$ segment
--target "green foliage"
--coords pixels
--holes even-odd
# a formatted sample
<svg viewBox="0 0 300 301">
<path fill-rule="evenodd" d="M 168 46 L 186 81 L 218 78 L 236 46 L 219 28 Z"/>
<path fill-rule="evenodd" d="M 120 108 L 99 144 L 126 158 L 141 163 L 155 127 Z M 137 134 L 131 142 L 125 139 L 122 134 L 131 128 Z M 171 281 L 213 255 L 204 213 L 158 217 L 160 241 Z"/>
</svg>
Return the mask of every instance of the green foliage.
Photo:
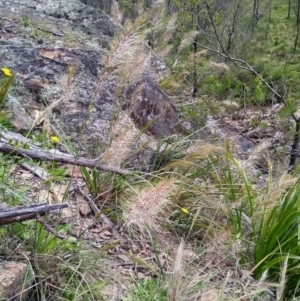
<svg viewBox="0 0 300 301">
<path fill-rule="evenodd" d="M 266 207 L 261 214 L 261 217 L 258 221 L 257 229 L 254 233 L 254 261 L 256 265 L 254 272 L 257 279 L 266 273 L 269 280 L 278 282 L 280 279 L 284 262 L 286 259 L 287 263 L 285 290 L 285 297 L 289 299 L 294 296 L 300 297 L 299 289 L 300 281 L 300 250 L 299 246 L 300 238 L 300 231 L 299 227 L 300 217 L 300 185 L 299 181 L 281 198 L 273 201 L 276 203 L 270 208 Z"/>
<path fill-rule="evenodd" d="M 188 238 L 190 234 L 194 232 L 196 228 L 199 228 L 194 223 L 195 221 L 192 214 L 182 211 L 186 208 L 182 209 L 180 208 L 176 208 L 172 213 L 169 218 L 170 219 L 170 223 L 169 227 L 174 231 L 175 230 L 177 234 L 181 237 Z"/>
<path fill-rule="evenodd" d="M 21 24 L 25 27 L 29 27 L 31 24 L 31 22 L 28 16 L 23 16 L 21 19 Z"/>
<path fill-rule="evenodd" d="M 37 286 L 33 294 L 28 300 L 39 300 L 43 299 L 52 300 L 74 300 L 80 296 L 84 296 L 84 300 L 99 300 L 102 296 L 102 288 L 105 282 L 100 276 L 102 267 L 103 253 L 101 261 L 98 258 L 98 251 L 97 256 L 91 250 L 85 249 L 81 243 L 76 239 L 72 237 L 62 240 L 51 234 L 40 224 L 36 221 L 32 220 L 21 223 L 15 223 L 1 228 L 1 230 L 5 229 L 5 235 L 2 239 L 0 251 L 5 256 L 12 256 L 5 253 L 9 250 L 13 241 L 27 254 L 28 264 L 34 272 L 35 278 L 33 284 Z M 54 229 L 61 234 L 65 234 L 70 230 L 71 224 L 65 224 Z"/>
<path fill-rule="evenodd" d="M 67 174 L 67 170 L 64 166 L 60 166 L 59 163 L 55 162 L 51 162 L 50 164 L 47 164 L 47 171 L 51 177 L 51 182 L 54 181 L 63 181 L 65 178 Z"/>
<path fill-rule="evenodd" d="M 154 154 L 150 168 L 150 172 L 153 172 L 158 171 L 162 169 L 169 164 L 183 157 L 182 149 L 182 145 L 174 143 L 169 143 L 166 141 L 162 140 L 161 139 L 157 145 L 157 148 Z"/>
<path fill-rule="evenodd" d="M 286 105 L 281 109 L 279 115 L 281 116 L 279 117 L 286 118 L 290 118 L 294 112 L 295 113 L 297 110 L 297 104 L 294 102 L 288 99 L 286 102 Z"/>
<path fill-rule="evenodd" d="M 98 170 L 94 169 L 90 172 L 88 168 L 84 167 L 80 167 L 81 172 L 85 182 L 86 183 L 89 190 L 89 191 L 93 197 L 95 197 L 100 193 L 101 189 L 101 172 Z"/>
<path fill-rule="evenodd" d="M 262 86 L 261 82 L 257 82 L 256 84 L 255 82 L 254 93 L 254 98 L 255 104 L 260 104 L 260 105 L 264 103 L 266 97 L 266 93 L 263 90 L 264 87 Z"/>
<path fill-rule="evenodd" d="M 228 92 L 232 85 L 232 81 L 230 77 L 226 75 L 221 76 L 215 75 L 217 74 L 212 74 L 206 78 L 205 83 L 207 86 L 208 92 L 219 100 L 224 99 L 226 99 Z"/>
<path fill-rule="evenodd" d="M 163 287 L 163 277 L 161 276 L 156 277 L 158 278 L 148 278 L 143 281 L 137 282 L 135 287 L 132 293 L 131 293 L 123 300 L 125 301 L 129 301 L 133 300 L 138 301 L 165 301 L 169 300 L 167 297 L 167 289 Z"/>
<path fill-rule="evenodd" d="M 11 124 L 9 120 L 9 118 L 10 112 L 6 111 L 3 110 L 4 103 L 7 97 L 7 95 L 14 81 L 15 75 L 10 73 L 12 72 L 7 68 L 3 68 L 2 70 L 3 74 L 0 78 L 0 125 L 5 128 L 7 129 L 11 128 Z"/>
<path fill-rule="evenodd" d="M 219 165 L 219 169 L 213 174 L 217 187 L 223 195 L 224 201 L 228 209 L 228 217 L 233 228 L 233 233 L 237 238 L 241 235 L 245 235 L 243 228 L 243 214 L 245 214 L 251 218 L 253 214 L 254 202 L 254 196 L 252 195 L 250 183 L 246 176 L 245 172 L 242 168 L 238 162 L 232 155 L 230 151 L 229 144 L 226 145 L 225 162 Z M 232 165 L 236 168 L 237 172 L 232 171 Z"/>
</svg>

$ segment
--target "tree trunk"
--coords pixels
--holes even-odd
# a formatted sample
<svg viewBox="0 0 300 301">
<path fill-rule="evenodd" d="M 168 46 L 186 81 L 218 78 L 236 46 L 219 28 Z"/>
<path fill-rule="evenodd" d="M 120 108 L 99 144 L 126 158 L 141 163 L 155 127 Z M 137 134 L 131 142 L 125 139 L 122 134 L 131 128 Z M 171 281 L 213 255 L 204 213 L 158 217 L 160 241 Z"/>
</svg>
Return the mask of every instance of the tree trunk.
<svg viewBox="0 0 300 301">
<path fill-rule="evenodd" d="M 297 49 L 297 45 L 299 36 L 300 24 L 300 0 L 298 0 L 297 7 L 296 17 L 297 27 L 296 35 L 294 45 L 294 53 L 295 53 Z"/>
<path fill-rule="evenodd" d="M 290 154 L 290 158 L 289 169 L 290 172 L 294 170 L 296 166 L 297 159 L 299 152 L 300 133 L 300 121 L 296 121 L 296 128 L 294 136 L 294 139 L 291 152 Z"/>
<path fill-rule="evenodd" d="M 266 38 L 267 38 L 269 31 L 270 24 L 271 20 L 272 8 L 272 0 L 270 0 L 269 6 L 269 10 L 268 23 L 266 32 L 265 37 Z"/>
</svg>

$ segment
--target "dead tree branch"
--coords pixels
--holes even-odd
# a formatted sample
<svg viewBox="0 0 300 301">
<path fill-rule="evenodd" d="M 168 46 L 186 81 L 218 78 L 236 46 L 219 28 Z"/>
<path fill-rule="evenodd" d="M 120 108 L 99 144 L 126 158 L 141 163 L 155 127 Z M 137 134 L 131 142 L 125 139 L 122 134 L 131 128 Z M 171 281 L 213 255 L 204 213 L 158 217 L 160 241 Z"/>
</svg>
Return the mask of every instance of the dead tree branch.
<svg viewBox="0 0 300 301">
<path fill-rule="evenodd" d="M 108 166 L 103 164 L 99 164 L 97 159 L 88 159 L 81 157 L 75 157 L 72 155 L 60 152 L 60 151 L 55 149 L 45 150 L 36 147 L 32 149 L 17 148 L 8 143 L 4 142 L 0 142 L 0 151 L 14 155 L 17 155 L 28 158 L 37 159 L 41 161 L 53 161 L 63 163 L 75 164 L 73 165 L 88 167 L 108 172 L 112 172 L 123 175 L 127 175 L 132 173 L 132 172 L 113 166 Z"/>
<path fill-rule="evenodd" d="M 85 197 L 89 204 L 91 209 L 93 212 L 95 216 L 99 216 L 99 214 L 101 218 L 107 226 L 111 229 L 115 228 L 113 222 L 102 213 L 101 212 L 96 205 L 93 199 L 83 192 L 83 190 L 78 187 L 78 191 Z"/>
<path fill-rule="evenodd" d="M 58 210 L 64 208 L 68 207 L 68 203 L 64 203 L 58 204 L 47 205 L 47 203 L 37 203 L 39 204 L 35 204 L 24 207 L 19 207 L 1 208 L 0 211 L 0 225 L 2 225 L 9 224 L 14 222 L 18 222 L 30 219 L 35 219 L 38 214 L 43 215 L 50 211 Z"/>
</svg>

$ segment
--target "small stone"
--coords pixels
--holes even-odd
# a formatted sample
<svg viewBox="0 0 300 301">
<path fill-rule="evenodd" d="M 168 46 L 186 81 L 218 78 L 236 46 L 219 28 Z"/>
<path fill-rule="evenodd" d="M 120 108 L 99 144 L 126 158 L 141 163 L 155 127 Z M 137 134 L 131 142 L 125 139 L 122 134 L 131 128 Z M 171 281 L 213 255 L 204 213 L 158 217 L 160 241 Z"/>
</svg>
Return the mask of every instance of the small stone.
<svg viewBox="0 0 300 301">
<path fill-rule="evenodd" d="M 210 289 L 205 291 L 201 294 L 201 298 L 200 301 L 216 301 L 223 300 L 222 296 L 220 296 L 220 294 L 218 290 L 216 289 Z"/>
<path fill-rule="evenodd" d="M 14 300 L 24 300 L 26 296 L 30 290 L 26 290 L 31 284 L 34 278 L 32 269 L 28 274 L 28 268 L 26 264 L 21 262 L 8 261 L 0 263 L 0 296 L 5 299 Z"/>
</svg>

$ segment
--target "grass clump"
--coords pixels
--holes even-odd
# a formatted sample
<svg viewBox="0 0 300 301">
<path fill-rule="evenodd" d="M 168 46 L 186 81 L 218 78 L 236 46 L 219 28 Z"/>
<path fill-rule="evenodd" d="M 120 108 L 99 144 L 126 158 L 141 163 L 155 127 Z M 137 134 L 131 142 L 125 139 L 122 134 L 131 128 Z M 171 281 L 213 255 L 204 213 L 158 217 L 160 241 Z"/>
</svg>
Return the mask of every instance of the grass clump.
<svg viewBox="0 0 300 301">
<path fill-rule="evenodd" d="M 142 281 L 137 282 L 124 300 L 125 301 L 130 301 L 132 300 L 141 301 L 145 300 L 150 301 L 165 301 L 169 300 L 167 296 L 167 291 L 165 287 L 164 288 L 165 284 L 164 277 L 160 276 L 156 278 L 148 278 Z"/>
<path fill-rule="evenodd" d="M 104 300 L 102 293 L 102 287 L 106 284 L 106 280 L 102 276 L 105 264 L 103 261 L 106 255 L 102 254 L 101 258 L 92 250 L 84 247 L 84 245 L 74 237 L 69 237 L 63 240 L 60 239 L 50 233 L 36 221 L 32 220 L 2 227 L 2 242 L 0 251 L 3 258 L 7 258 L 17 261 L 25 261 L 27 264 L 27 268 L 31 273 L 31 278 L 30 285 L 35 288 L 28 296 L 27 301 L 34 300 L 84 300 Z M 66 234 L 70 229 L 70 224 L 55 226 L 55 230 L 60 234 Z M 53 225 L 56 222 L 52 221 Z"/>
<path fill-rule="evenodd" d="M 299 229 L 300 213 L 299 209 L 300 203 L 300 184 L 298 180 L 282 197 L 274 201 L 274 205 L 270 208 L 266 206 L 261 213 L 261 218 L 254 233 L 254 261 L 256 265 L 254 272 L 256 278 L 260 278 L 264 274 L 272 281 L 279 282 L 284 296 L 290 300 L 294 297 L 300 297 L 299 289 L 300 282 L 299 278 L 300 256 L 300 251 L 299 247 L 300 235 Z"/>
</svg>

